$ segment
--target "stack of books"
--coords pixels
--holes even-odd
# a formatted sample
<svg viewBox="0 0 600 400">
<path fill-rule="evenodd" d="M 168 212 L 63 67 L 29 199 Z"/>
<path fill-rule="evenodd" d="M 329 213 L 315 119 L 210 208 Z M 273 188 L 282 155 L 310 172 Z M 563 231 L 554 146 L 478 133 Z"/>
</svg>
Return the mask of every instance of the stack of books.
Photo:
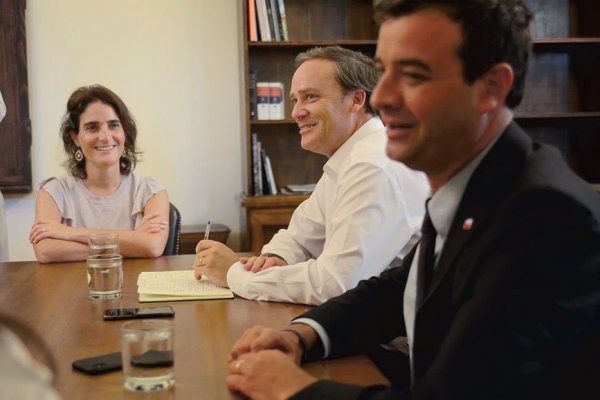
<svg viewBox="0 0 600 400">
<path fill-rule="evenodd" d="M 248 0 L 248 15 L 249 41 L 289 41 L 289 36 L 288 32 L 284 0 Z"/>
<path fill-rule="evenodd" d="M 283 120 L 285 117 L 284 102 L 284 86 L 282 82 L 257 82 L 256 71 L 254 70 L 250 72 L 249 82 L 250 104 L 250 113 L 252 119 L 265 120 Z"/>
<path fill-rule="evenodd" d="M 258 135 L 254 132 L 252 135 L 252 157 L 253 179 L 253 193 L 255 196 L 272 195 L 276 195 L 278 192 L 274 177 L 270 159 L 266 152 L 262 147 L 262 143 L 258 139 Z"/>
</svg>

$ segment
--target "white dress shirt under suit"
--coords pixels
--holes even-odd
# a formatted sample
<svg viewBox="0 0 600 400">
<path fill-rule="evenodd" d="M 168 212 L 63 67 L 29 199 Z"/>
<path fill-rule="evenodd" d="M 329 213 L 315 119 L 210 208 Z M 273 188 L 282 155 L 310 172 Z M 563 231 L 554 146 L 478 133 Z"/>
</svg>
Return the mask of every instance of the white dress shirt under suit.
<svg viewBox="0 0 600 400">
<path fill-rule="evenodd" d="M 236 294 L 249 299 L 279 301 L 309 304 L 319 304 L 356 286 L 359 281 L 381 273 L 420 227 L 424 213 L 424 202 L 430 191 L 425 175 L 390 159 L 385 154 L 386 139 L 385 129 L 379 118 L 375 117 L 368 121 L 347 140 L 324 165 L 324 173 L 311 196 L 296 209 L 287 229 L 280 230 L 262 250 L 263 254 L 276 254 L 288 262 L 287 266 L 269 268 L 257 273 L 247 272 L 239 262 L 229 269 L 227 277 L 228 285 Z"/>
</svg>

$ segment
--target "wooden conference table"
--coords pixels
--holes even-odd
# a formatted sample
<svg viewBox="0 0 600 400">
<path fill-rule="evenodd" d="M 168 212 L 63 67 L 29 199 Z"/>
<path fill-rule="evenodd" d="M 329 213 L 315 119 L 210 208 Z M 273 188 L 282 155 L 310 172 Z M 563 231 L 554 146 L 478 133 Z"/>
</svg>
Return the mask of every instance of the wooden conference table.
<svg viewBox="0 0 600 400">
<path fill-rule="evenodd" d="M 310 307 L 282 303 L 250 301 L 242 299 L 149 303 L 139 304 L 135 281 L 141 271 L 153 271 L 191 269 L 194 255 L 182 255 L 152 259 L 124 259 L 124 294 L 121 299 L 93 301 L 88 298 L 85 262 L 63 263 L 42 265 L 35 262 L 18 262 L 0 263 L 0 311 L 18 316 L 44 338 L 54 355 L 58 370 L 57 386 L 64 399 L 117 399 L 126 398 L 187 399 L 230 399 L 235 397 L 228 392 L 224 382 L 227 375 L 227 358 L 232 345 L 245 329 L 257 324 L 281 328 L 291 319 Z M 84 375 L 71 369 L 71 361 L 120 350 L 120 321 L 106 322 L 101 319 L 104 308 L 147 307 L 153 305 L 172 305 L 175 311 L 175 362 L 176 384 L 173 390 L 148 394 L 128 392 L 123 388 L 121 371 L 95 376 Z M 365 385 L 388 382 L 366 356 L 309 363 L 303 367 L 316 377 Z"/>
</svg>

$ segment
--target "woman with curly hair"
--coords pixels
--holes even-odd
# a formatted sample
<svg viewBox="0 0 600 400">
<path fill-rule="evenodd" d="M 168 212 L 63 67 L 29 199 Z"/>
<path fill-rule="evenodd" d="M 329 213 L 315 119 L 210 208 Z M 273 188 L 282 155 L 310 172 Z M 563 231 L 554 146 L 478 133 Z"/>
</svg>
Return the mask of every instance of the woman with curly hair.
<svg viewBox="0 0 600 400">
<path fill-rule="evenodd" d="M 68 173 L 61 177 L 52 177 L 41 183 L 36 202 L 36 216 L 29 237 L 39 262 L 44 263 L 84 260 L 89 252 L 87 243 L 90 235 L 104 233 L 118 233 L 120 253 L 127 257 L 154 258 L 163 253 L 168 237 L 168 222 L 169 200 L 165 187 L 154 179 L 133 174 L 139 152 L 136 148 L 137 127 L 134 120 L 123 101 L 109 89 L 100 85 L 77 88 L 67 101 L 67 110 L 61 126 L 61 135 L 68 158 L 65 164 Z"/>
</svg>

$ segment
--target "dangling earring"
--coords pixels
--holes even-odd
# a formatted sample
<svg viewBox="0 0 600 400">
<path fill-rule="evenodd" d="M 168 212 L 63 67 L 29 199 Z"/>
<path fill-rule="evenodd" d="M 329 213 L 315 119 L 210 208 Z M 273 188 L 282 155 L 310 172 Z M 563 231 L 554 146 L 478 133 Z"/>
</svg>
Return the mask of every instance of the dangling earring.
<svg viewBox="0 0 600 400">
<path fill-rule="evenodd" d="M 78 148 L 75 153 L 74 157 L 78 163 L 82 161 L 84 157 L 82 152 L 80 148 Z"/>
</svg>

